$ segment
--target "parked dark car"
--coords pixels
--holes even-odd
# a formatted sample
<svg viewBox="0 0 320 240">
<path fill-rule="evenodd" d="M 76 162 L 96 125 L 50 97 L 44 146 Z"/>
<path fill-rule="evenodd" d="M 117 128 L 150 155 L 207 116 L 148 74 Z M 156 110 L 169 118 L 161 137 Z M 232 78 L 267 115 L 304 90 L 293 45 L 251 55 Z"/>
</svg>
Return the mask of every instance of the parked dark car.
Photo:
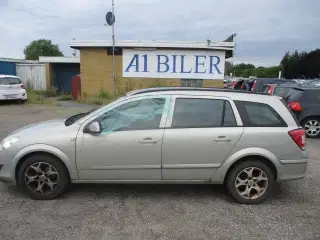
<svg viewBox="0 0 320 240">
<path fill-rule="evenodd" d="M 289 85 L 278 85 L 274 90 L 274 95 L 281 96 L 287 102 L 288 106 L 296 116 L 298 122 L 304 127 L 307 137 L 312 138 L 320 137 L 320 87 L 312 86 L 308 85 L 296 87 L 293 87 Z"/>
<path fill-rule="evenodd" d="M 274 93 L 275 89 L 281 87 L 281 89 L 286 89 L 288 90 L 290 88 L 297 87 L 301 86 L 301 85 L 294 83 L 290 83 L 284 82 L 286 83 L 277 83 L 267 84 L 263 86 L 263 88 L 262 92 L 265 93 L 272 95 L 274 95 Z"/>
<path fill-rule="evenodd" d="M 287 83 L 291 83 L 294 81 L 290 80 L 286 80 L 275 78 L 258 78 L 257 80 L 256 78 L 252 86 L 251 91 L 254 92 L 263 92 L 264 85 L 269 84 L 274 84 Z"/>
</svg>

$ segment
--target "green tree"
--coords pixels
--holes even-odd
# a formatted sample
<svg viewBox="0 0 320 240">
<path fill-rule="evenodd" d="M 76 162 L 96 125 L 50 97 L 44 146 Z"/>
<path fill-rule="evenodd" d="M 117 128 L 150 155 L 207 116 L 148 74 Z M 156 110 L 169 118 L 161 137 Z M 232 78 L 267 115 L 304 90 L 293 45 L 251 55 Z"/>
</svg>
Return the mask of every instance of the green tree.
<svg viewBox="0 0 320 240">
<path fill-rule="evenodd" d="M 39 58 L 39 56 L 64 56 L 60 49 L 58 45 L 52 44 L 51 40 L 43 39 L 38 39 L 40 40 L 35 40 L 30 43 L 26 47 L 24 50 L 25 59 L 30 60 L 38 60 Z"/>
<path fill-rule="evenodd" d="M 233 67 L 231 62 L 227 61 L 225 61 L 225 76 L 230 76 L 230 72 L 231 74 L 232 72 Z"/>
</svg>

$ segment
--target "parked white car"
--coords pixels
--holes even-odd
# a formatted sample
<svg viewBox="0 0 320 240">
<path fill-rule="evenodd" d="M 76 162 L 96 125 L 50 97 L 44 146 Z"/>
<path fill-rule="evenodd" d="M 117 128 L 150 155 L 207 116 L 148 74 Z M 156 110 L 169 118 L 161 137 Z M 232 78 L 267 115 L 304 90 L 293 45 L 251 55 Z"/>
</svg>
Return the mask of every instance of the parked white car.
<svg viewBox="0 0 320 240">
<path fill-rule="evenodd" d="M 26 101 L 27 99 L 27 93 L 25 89 L 24 85 L 19 78 L 19 77 L 11 75 L 0 75 L 0 101 L 5 100 L 17 100 Z"/>
</svg>

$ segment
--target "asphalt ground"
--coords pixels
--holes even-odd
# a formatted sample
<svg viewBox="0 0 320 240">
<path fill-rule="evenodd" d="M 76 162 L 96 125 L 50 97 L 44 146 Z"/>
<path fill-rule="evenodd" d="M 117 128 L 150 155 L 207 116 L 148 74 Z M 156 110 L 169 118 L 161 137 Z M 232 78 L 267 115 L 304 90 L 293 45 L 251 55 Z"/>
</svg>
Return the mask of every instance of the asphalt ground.
<svg viewBox="0 0 320 240">
<path fill-rule="evenodd" d="M 277 184 L 272 198 L 259 205 L 241 205 L 233 201 L 227 194 L 222 186 L 216 185 L 91 185 L 82 184 L 74 186 L 60 199 L 48 201 L 39 201 L 31 200 L 22 194 L 16 186 L 0 183 L 0 240 L 14 240 L 18 239 L 29 240 L 57 239 L 68 240 L 151 239 L 226 239 L 320 239 L 320 139 L 307 139 L 307 148 L 310 159 L 306 178 Z M 91 106 L 76 105 L 66 106 L 16 105 L 0 105 L 0 139 L 4 138 L 11 131 L 28 124 L 45 120 L 64 117 L 80 112 L 89 110 Z"/>
</svg>

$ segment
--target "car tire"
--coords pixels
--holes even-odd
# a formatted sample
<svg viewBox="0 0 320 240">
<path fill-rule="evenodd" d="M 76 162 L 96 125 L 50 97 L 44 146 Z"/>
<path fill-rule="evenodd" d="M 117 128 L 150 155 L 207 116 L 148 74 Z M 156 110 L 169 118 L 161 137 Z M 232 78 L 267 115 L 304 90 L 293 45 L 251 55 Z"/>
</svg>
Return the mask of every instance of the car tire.
<svg viewBox="0 0 320 240">
<path fill-rule="evenodd" d="M 237 202 L 244 204 L 258 204 L 262 202 L 268 198 L 272 193 L 275 182 L 275 177 L 273 172 L 269 166 L 258 160 L 247 160 L 249 161 L 242 162 L 233 167 L 227 176 L 225 184 L 228 192 Z"/>
<path fill-rule="evenodd" d="M 307 139 L 308 138 L 316 138 L 320 137 L 320 118 L 318 117 L 310 117 L 312 118 L 308 118 L 302 121 L 302 125 L 305 131 Z M 313 132 L 310 128 L 311 126 L 314 127 L 313 130 L 314 128 Z"/>
<path fill-rule="evenodd" d="M 68 171 L 61 161 L 54 157 L 50 155 L 44 154 L 37 154 L 29 157 L 21 164 L 19 168 L 17 177 L 18 185 L 23 192 L 31 198 L 37 200 L 49 200 L 57 198 L 63 194 L 66 190 L 70 184 L 70 180 L 69 176 Z"/>
</svg>

